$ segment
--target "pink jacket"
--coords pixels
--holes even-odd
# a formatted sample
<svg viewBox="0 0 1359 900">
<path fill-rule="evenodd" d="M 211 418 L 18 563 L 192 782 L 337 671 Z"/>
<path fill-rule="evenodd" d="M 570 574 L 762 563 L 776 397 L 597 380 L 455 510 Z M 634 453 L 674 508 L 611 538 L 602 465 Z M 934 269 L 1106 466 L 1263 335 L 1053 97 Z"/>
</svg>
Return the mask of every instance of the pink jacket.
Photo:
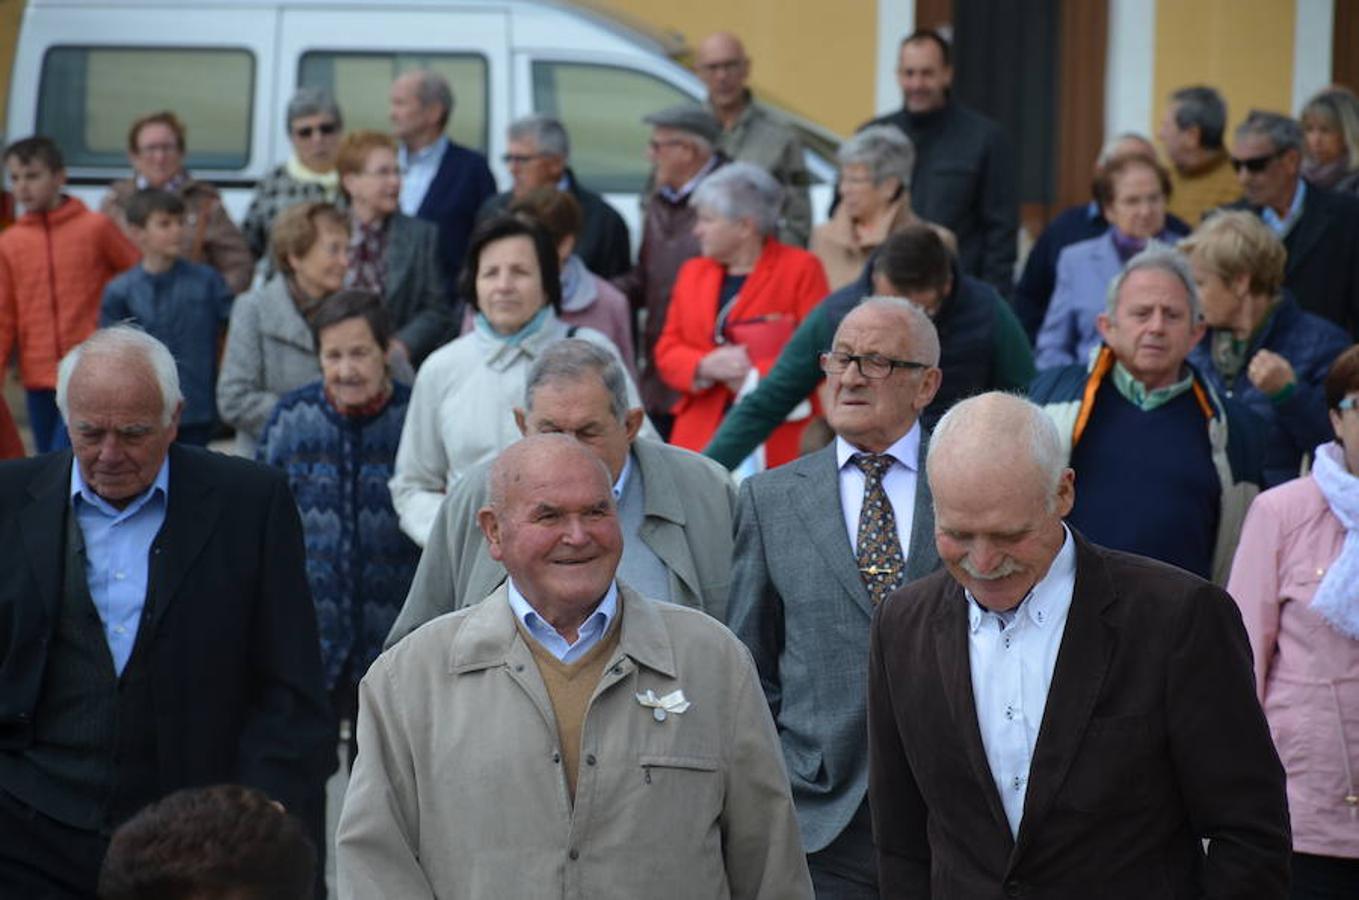
<svg viewBox="0 0 1359 900">
<path fill-rule="evenodd" d="M 1257 688 L 1288 778 L 1287 791 L 1296 852 L 1359 859 L 1359 642 L 1339 634 L 1309 604 L 1328 566 L 1339 555 L 1345 534 L 1311 476 L 1285 483 L 1259 495 L 1247 514 L 1227 587 L 1241 608 L 1254 657 Z"/>
</svg>

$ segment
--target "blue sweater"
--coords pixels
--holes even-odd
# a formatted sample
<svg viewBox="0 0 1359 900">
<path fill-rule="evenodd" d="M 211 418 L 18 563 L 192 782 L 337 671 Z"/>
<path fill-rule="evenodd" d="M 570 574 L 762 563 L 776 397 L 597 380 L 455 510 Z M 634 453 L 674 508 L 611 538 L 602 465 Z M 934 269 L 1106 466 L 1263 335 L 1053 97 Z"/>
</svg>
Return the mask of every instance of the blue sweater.
<svg viewBox="0 0 1359 900">
<path fill-rule="evenodd" d="M 139 263 L 107 284 L 103 296 L 100 321 L 101 328 L 126 321 L 137 325 L 166 345 L 176 360 L 185 406 L 180 423 L 187 425 L 206 425 L 216 421 L 215 391 L 218 337 L 230 314 L 234 296 L 220 274 L 210 267 L 178 259 L 166 273 L 150 274 Z"/>
<path fill-rule="evenodd" d="M 1071 465 L 1077 474 L 1075 502 L 1067 521 L 1084 535 L 1102 546 L 1148 556 L 1210 579 L 1219 517 L 1222 488 L 1213 461 L 1204 412 L 1191 389 L 1152 411 L 1143 411 L 1124 398 L 1110 377 L 1099 386 L 1087 424 L 1072 451 Z"/>
<path fill-rule="evenodd" d="M 387 406 L 373 416 L 355 419 L 343 416 L 327 401 L 321 381 L 300 388 L 281 398 L 261 436 L 257 452 L 259 460 L 285 471 L 303 522 L 308 580 L 316 608 L 327 687 L 333 689 L 348 663 L 350 676 L 357 682 L 380 653 L 386 637 L 408 593 L 419 558 L 419 548 L 402 533 L 387 484 L 393 472 L 394 460 L 410 398 L 410 388 L 397 382 Z"/>
</svg>

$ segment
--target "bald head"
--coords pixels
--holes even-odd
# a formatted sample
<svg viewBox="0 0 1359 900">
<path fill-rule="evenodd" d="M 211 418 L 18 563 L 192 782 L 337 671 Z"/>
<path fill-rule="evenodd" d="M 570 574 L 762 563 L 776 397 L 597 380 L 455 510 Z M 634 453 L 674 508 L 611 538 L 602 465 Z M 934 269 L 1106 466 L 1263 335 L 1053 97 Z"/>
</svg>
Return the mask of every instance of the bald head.
<svg viewBox="0 0 1359 900">
<path fill-rule="evenodd" d="M 706 37 L 699 43 L 695 55 L 695 70 L 707 87 L 709 101 L 719 118 L 725 122 L 738 114 L 745 106 L 750 64 L 741 41 L 733 34 L 726 32 L 717 32 Z"/>
<path fill-rule="evenodd" d="M 927 314 L 916 304 L 904 298 L 892 296 L 873 296 L 863 300 L 845 317 L 837 331 L 837 336 L 847 325 L 851 328 L 867 323 L 884 328 L 901 337 L 904 357 L 933 366 L 938 366 L 941 351 L 936 327 Z"/>
<path fill-rule="evenodd" d="M 529 435 L 512 444 L 500 453 L 493 464 L 488 475 L 491 508 L 504 511 L 511 503 L 520 489 L 553 473 L 581 468 L 598 475 L 605 492 L 611 496 L 612 482 L 608 469 L 595 453 L 571 436 L 559 433 Z"/>
<path fill-rule="evenodd" d="M 1001 392 L 990 392 L 966 399 L 954 405 L 939 421 L 932 434 L 927 460 L 927 472 L 933 485 L 937 474 L 965 472 L 974 480 L 983 481 L 992 476 L 1031 484 L 1049 500 L 1066 468 L 1067 458 L 1057 428 L 1041 407 L 1018 395 Z"/>
</svg>

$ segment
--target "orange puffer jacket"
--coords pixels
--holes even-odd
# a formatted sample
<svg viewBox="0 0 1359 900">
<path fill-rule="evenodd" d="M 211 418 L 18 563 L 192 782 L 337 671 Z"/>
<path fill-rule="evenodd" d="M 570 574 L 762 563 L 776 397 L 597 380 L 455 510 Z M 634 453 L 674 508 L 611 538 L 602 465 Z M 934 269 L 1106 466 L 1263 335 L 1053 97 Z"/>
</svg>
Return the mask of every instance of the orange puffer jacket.
<svg viewBox="0 0 1359 900">
<path fill-rule="evenodd" d="M 0 235 L 0 372 L 4 371 L 17 341 L 21 380 L 27 390 L 55 389 L 58 363 L 63 355 L 90 335 L 97 328 L 103 288 L 110 279 L 138 262 L 139 252 L 110 219 L 87 208 L 78 198 L 69 197 L 52 212 L 28 212 Z"/>
</svg>

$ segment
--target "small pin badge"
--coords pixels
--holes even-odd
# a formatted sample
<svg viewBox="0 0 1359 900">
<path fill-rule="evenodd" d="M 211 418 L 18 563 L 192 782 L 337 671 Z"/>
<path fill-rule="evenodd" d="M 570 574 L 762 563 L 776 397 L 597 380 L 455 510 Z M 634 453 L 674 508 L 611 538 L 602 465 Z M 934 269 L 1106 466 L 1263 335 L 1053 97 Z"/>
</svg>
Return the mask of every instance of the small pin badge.
<svg viewBox="0 0 1359 900">
<path fill-rule="evenodd" d="M 649 689 L 644 692 L 639 692 L 635 694 L 636 699 L 643 707 L 652 709 L 653 718 L 658 723 L 663 723 L 671 713 L 678 715 L 684 713 L 692 704 L 685 698 L 682 690 L 677 690 L 658 698 L 653 690 Z"/>
</svg>

